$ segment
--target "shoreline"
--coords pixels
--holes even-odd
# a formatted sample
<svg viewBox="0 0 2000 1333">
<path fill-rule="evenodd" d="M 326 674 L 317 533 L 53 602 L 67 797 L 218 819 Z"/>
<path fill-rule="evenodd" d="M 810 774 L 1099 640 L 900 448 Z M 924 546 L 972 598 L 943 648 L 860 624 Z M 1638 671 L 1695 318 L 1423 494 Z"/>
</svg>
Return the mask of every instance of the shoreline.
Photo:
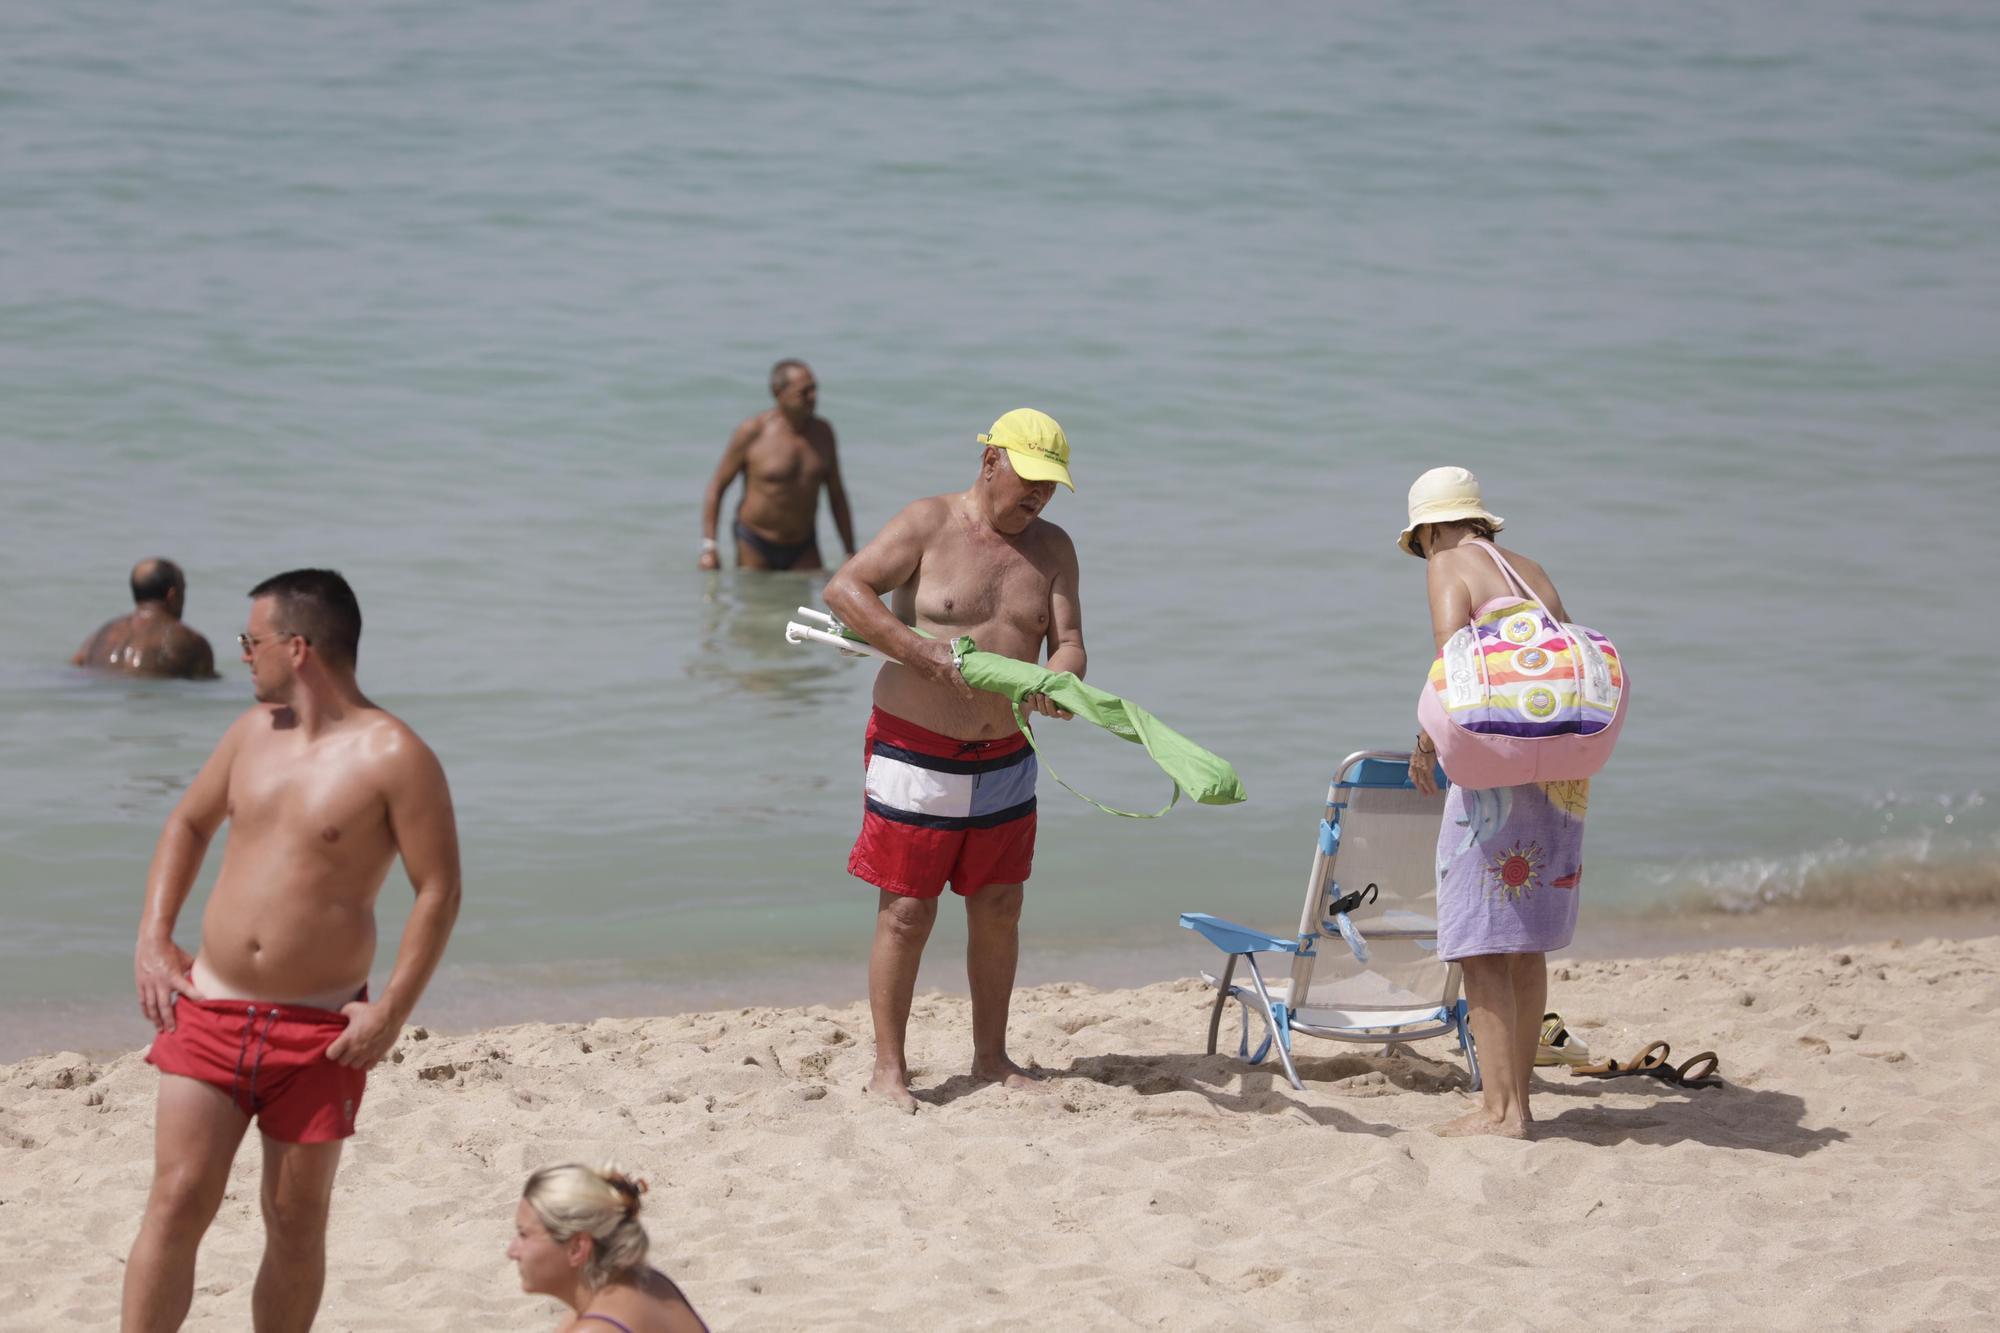
<svg viewBox="0 0 2000 1333">
<path fill-rule="evenodd" d="M 444 965 L 411 1021 L 437 1033 L 460 1033 L 532 1023 L 671 1017 L 756 1007 L 832 1006 L 865 998 L 866 954 L 859 950 L 851 960 L 799 961 L 662 982 L 635 975 L 613 982 L 577 982 L 577 965 Z M 1550 956 L 1551 965 L 1616 958 L 1635 960 L 1720 949 L 1837 946 L 1863 941 L 1968 940 L 2000 935 L 2000 905 L 1967 909 L 1893 912 L 1854 909 L 1785 907 L 1740 914 L 1717 911 L 1655 916 L 1586 915 L 1570 948 Z M 101 1059 L 144 1048 L 152 1037 L 129 992 L 113 996 L 0 1006 L 0 1067 L 58 1051 Z M 1198 976 L 1220 956 L 1191 934 L 1171 945 L 1082 950 L 1040 947 L 1031 937 L 1023 945 L 1017 987 L 1072 984 L 1102 989 L 1125 989 Z M 917 987 L 920 995 L 963 997 L 967 988 L 959 957 L 948 948 L 933 948 L 926 956 Z"/>
<path fill-rule="evenodd" d="M 859 1090 L 871 1063 L 865 1004 L 816 1005 L 488 1028 L 455 1037 L 411 1026 L 375 1073 L 335 1190 L 323 1324 L 330 1328 L 532 1327 L 556 1310 L 522 1293 L 503 1255 L 514 1199 L 528 1170 L 563 1160 L 617 1161 L 652 1182 L 645 1213 L 657 1258 L 715 1328 L 1324 1327 L 1329 1300 L 1373 1325 L 1434 1328 L 1439 1312 L 1504 1309 L 1525 1325 L 1567 1329 L 1656 1321 L 1663 1307 L 1692 1327 L 1983 1327 L 2000 1314 L 1991 1123 L 2000 1101 L 1984 1056 L 2000 1033 L 2000 938 L 1777 948 L 1720 948 L 1641 959 L 1563 959 L 1556 968 L 1558 1008 L 1595 1054 L 1625 1056 L 1658 1038 L 1680 1058 L 1717 1051 L 1725 1084 L 1708 1090 L 1538 1070 L 1535 1141 L 1442 1139 L 1424 1131 L 1466 1109 L 1466 1076 L 1447 1039 L 1404 1052 L 1300 1039 L 1301 1093 L 1265 1065 L 1202 1054 L 1209 994 L 1187 979 L 1105 991 L 1074 983 L 1029 986 L 1016 995 L 1013 1053 L 1052 1077 L 1047 1093 L 1013 1093 L 968 1079 L 969 1005 L 955 996 L 920 995 L 912 1012 L 911 1053 L 918 1115 L 897 1116 Z M 23 1323 L 99 1328 L 115 1320 L 119 1272 L 149 1185 L 157 1075 L 131 1052 L 103 1062 L 65 1053 L 0 1067 L 0 1285 Z M 257 1152 L 243 1150 L 203 1252 L 190 1331 L 244 1328 L 261 1247 Z M 1329 1263 L 1328 1241 L 1345 1238 L 1369 1267 Z"/>
</svg>

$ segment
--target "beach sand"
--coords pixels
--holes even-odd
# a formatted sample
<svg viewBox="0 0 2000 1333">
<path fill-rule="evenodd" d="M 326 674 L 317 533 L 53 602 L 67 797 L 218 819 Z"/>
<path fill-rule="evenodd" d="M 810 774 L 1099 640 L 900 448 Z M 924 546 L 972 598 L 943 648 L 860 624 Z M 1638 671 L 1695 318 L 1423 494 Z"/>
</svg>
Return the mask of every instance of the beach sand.
<svg viewBox="0 0 2000 1333">
<path fill-rule="evenodd" d="M 911 1027 L 921 1114 L 901 1117 L 863 1096 L 870 1025 L 860 1004 L 518 1026 L 450 1037 L 412 1027 L 374 1078 L 336 1190 L 322 1330 L 553 1328 L 557 1307 L 521 1293 L 503 1254 L 519 1184 L 533 1166 L 613 1158 L 651 1179 L 646 1212 L 658 1257 L 717 1329 L 854 1329 L 1451 1327 L 1475 1318 L 1488 1327 L 1990 1328 L 2000 1316 L 2000 1080 L 2000 938 L 1698 952 L 1643 960 L 1556 962 L 1551 1002 L 1596 1053 L 1626 1056 L 1653 1039 L 1719 1052 L 1728 1087 L 1690 1092 L 1645 1079 L 1596 1081 L 1540 1070 L 1538 1142 L 1438 1139 L 1423 1129 L 1465 1108 L 1464 1070 L 1443 1040 L 1404 1057 L 1301 1039 L 1302 1095 L 1274 1069 L 1201 1054 L 1208 996 L 1195 980 L 1118 990 L 1044 984 L 1016 997 L 1014 1054 L 1059 1075 L 1047 1095 L 1008 1093 L 970 1083 L 965 1000 L 920 995 Z M 0 1068 L 0 1326 L 114 1327 L 122 1268 L 148 1185 L 155 1075 L 136 1052 L 107 1060 L 55 1054 Z M 246 1148 L 201 1258 L 191 1330 L 243 1329 L 260 1245 L 256 1151 Z"/>
</svg>

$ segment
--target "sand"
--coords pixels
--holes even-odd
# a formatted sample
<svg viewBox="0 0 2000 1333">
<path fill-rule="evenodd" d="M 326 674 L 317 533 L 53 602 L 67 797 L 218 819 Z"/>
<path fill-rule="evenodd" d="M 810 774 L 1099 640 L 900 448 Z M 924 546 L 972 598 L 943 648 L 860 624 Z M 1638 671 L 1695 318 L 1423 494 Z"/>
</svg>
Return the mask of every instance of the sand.
<svg viewBox="0 0 2000 1333">
<path fill-rule="evenodd" d="M 1720 1053 L 1728 1087 L 1687 1092 L 1650 1080 L 1591 1081 L 1542 1070 L 1537 1141 L 1441 1140 L 1423 1128 L 1465 1108 L 1464 1072 L 1442 1040 L 1402 1057 L 1301 1039 L 1302 1095 L 1268 1067 L 1201 1055 L 1207 996 L 1194 980 L 1109 991 L 1045 984 L 1017 996 L 1014 1053 L 1059 1075 L 1047 1095 L 1010 1093 L 969 1082 L 966 1002 L 922 995 L 912 1022 L 921 1114 L 900 1117 L 862 1095 L 870 1030 L 862 1006 L 765 1009 L 505 1028 L 449 1037 L 412 1027 L 374 1079 L 339 1180 L 320 1330 L 551 1329 L 556 1306 L 521 1292 L 503 1253 L 518 1185 L 532 1166 L 612 1157 L 648 1176 L 655 1251 L 717 1329 L 1324 1328 L 1565 1327 L 1990 1328 L 2000 1316 L 1999 938 L 1695 953 L 1636 961 L 1557 963 L 1551 1001 L 1595 1051 L 1626 1056 L 1653 1038 Z M 55 1054 L 0 1068 L 0 1327 L 114 1327 L 122 1268 L 149 1181 L 154 1072 L 134 1053 L 107 1060 Z M 247 1146 L 203 1251 L 191 1329 L 244 1329 L 260 1242 L 255 1151 Z"/>
</svg>

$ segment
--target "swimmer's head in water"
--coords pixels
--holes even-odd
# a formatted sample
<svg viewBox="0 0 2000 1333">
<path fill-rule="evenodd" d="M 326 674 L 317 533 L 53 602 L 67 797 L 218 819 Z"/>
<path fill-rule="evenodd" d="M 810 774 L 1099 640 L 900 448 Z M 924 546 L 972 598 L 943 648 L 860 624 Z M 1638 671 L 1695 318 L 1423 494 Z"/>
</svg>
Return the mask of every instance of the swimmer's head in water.
<svg viewBox="0 0 2000 1333">
<path fill-rule="evenodd" d="M 254 603 L 269 599 L 269 629 L 303 639 L 332 667 L 351 670 L 356 663 L 363 620 L 356 596 L 344 578 L 333 570 L 301 569 L 279 574 L 260 583 L 248 593 Z M 258 627 L 253 625 L 251 633 L 256 636 Z"/>
<path fill-rule="evenodd" d="M 162 603 L 175 612 L 180 611 L 185 595 L 185 577 L 179 566 L 163 558 L 152 558 L 141 561 L 133 567 L 130 577 L 130 587 L 135 605 Z"/>
<path fill-rule="evenodd" d="M 508 1253 L 520 1267 L 524 1291 L 547 1290 L 539 1283 L 562 1275 L 551 1267 L 558 1253 L 563 1264 L 579 1266 L 584 1284 L 594 1288 L 644 1265 L 649 1241 L 639 1216 L 646 1184 L 609 1165 L 599 1168 L 567 1164 L 539 1170 L 528 1178 L 517 1213 L 516 1238 Z"/>
</svg>

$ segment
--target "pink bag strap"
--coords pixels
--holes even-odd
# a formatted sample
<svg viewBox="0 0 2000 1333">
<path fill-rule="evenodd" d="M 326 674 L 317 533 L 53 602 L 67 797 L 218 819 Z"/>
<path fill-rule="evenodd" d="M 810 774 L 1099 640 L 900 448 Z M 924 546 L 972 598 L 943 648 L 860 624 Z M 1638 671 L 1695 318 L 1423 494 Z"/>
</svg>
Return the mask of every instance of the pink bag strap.
<svg viewBox="0 0 2000 1333">
<path fill-rule="evenodd" d="M 1539 608 L 1553 620 L 1553 615 L 1493 544 L 1484 539 L 1474 538 L 1471 543 L 1484 550 L 1508 579 L 1513 591 Z M 1580 698 L 1584 688 L 1584 679 L 1580 635 L 1573 635 L 1570 640 L 1578 645 L 1572 652 L 1572 670 Z M 1491 688 L 1483 652 L 1481 656 L 1482 683 L 1490 694 Z M 1568 626 L 1563 626 L 1565 635 L 1569 635 Z"/>
<path fill-rule="evenodd" d="M 1535 594 L 1501 554 L 1488 540 L 1474 538 L 1470 543 L 1484 550 L 1496 564 L 1510 583 L 1512 590 L 1537 605 L 1542 605 L 1541 599 Z"/>
</svg>

